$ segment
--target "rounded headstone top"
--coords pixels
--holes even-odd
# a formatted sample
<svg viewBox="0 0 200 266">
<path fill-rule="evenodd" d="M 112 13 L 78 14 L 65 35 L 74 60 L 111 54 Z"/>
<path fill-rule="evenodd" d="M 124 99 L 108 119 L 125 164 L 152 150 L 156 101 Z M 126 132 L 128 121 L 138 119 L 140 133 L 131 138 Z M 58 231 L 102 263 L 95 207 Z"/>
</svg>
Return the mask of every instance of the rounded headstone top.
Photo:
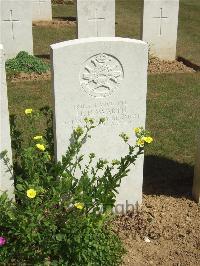
<svg viewBox="0 0 200 266">
<path fill-rule="evenodd" d="M 116 37 L 91 37 L 87 38 L 84 38 L 71 40 L 58 43 L 50 45 L 51 48 L 54 49 L 58 49 L 64 47 L 81 44 L 87 43 L 104 42 L 120 42 L 120 41 L 124 43 L 140 44 L 141 45 L 148 46 L 146 42 L 140 40 L 128 38 Z"/>
</svg>

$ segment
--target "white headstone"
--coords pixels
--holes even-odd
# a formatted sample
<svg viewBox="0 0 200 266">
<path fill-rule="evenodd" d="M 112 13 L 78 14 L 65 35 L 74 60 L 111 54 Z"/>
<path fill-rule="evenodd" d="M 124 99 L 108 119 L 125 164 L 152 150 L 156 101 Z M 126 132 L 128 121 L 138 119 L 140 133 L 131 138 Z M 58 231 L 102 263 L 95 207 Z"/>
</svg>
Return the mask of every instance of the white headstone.
<svg viewBox="0 0 200 266">
<path fill-rule="evenodd" d="M 77 0 L 77 36 L 78 38 L 97 37 L 114 37 L 115 35 L 115 0 Z"/>
<path fill-rule="evenodd" d="M 12 58 L 16 56 L 20 51 L 25 51 L 31 54 L 33 53 L 33 49 L 32 26 L 32 2 L 25 0 L 0 0 L 1 9 L 0 10 L 0 41 L 4 46 L 6 57 L 6 59 Z"/>
<path fill-rule="evenodd" d="M 51 45 L 52 69 L 53 81 L 55 132 L 55 150 L 58 161 L 66 151 L 73 128 L 78 125 L 82 125 L 84 117 L 91 117 L 97 120 L 102 117 L 106 118 L 105 124 L 93 131 L 92 138 L 86 144 L 83 149 L 83 154 L 88 154 L 93 151 L 99 158 L 103 158 L 109 160 L 119 158 L 127 152 L 127 147 L 118 135 L 124 131 L 130 136 L 131 144 L 135 143 L 133 128 L 139 126 L 145 126 L 146 108 L 147 74 L 148 48 L 146 43 L 136 40 L 111 37 L 100 37 L 98 38 L 89 38 L 69 41 Z M 143 165 L 143 155 L 137 161 L 136 166 L 131 168 L 131 170 L 127 177 L 122 181 L 117 198 L 117 204 L 126 204 L 126 200 L 129 204 L 141 203 L 142 199 Z"/>
<path fill-rule="evenodd" d="M 199 204 L 200 202 L 200 135 L 199 133 L 198 143 L 197 147 L 196 160 L 194 172 L 193 187 L 193 195 L 195 199 Z"/>
<path fill-rule="evenodd" d="M 179 4 L 179 0 L 144 0 L 143 17 L 143 25 L 142 40 L 149 44 L 150 54 L 159 58 L 163 60 L 174 60 L 176 57 L 176 46 L 177 38 L 178 20 Z"/>
<path fill-rule="evenodd" d="M 8 109 L 7 88 L 6 81 L 5 69 L 4 52 L 3 47 L 0 43 L 0 96 L 1 100 L 0 101 L 1 105 L 0 110 L 0 152 L 7 150 L 10 161 L 12 163 L 11 141 L 10 136 L 9 112 Z M 14 187 L 13 184 L 12 175 L 8 170 L 4 163 L 3 164 L 3 160 L 0 160 L 0 190 L 0 194 L 6 190 L 8 194 L 11 199 L 13 196 L 13 191 Z"/>
<path fill-rule="evenodd" d="M 31 0 L 33 1 L 32 8 L 32 20 L 34 21 L 41 20 L 45 20 L 47 21 L 52 20 L 52 13 L 51 0 Z"/>
</svg>

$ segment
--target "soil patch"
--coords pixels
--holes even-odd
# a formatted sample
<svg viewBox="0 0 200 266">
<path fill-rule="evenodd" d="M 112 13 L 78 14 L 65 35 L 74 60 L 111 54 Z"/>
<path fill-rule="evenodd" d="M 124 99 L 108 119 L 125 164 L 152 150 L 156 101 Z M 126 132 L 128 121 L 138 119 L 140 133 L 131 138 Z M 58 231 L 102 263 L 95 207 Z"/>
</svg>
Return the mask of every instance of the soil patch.
<svg viewBox="0 0 200 266">
<path fill-rule="evenodd" d="M 153 74 L 170 73 L 189 73 L 194 72 L 196 71 L 192 68 L 187 66 L 182 62 L 174 60 L 175 61 L 169 61 L 159 60 L 158 58 L 154 57 L 153 57 L 149 59 L 149 62 L 148 73 Z"/>
<path fill-rule="evenodd" d="M 60 19 L 56 18 L 51 21 L 33 21 L 33 26 L 36 27 L 42 27 L 57 28 L 69 26 L 73 26 L 76 25 L 76 21 L 69 20 L 65 19 L 64 21 L 64 19 Z"/>
<path fill-rule="evenodd" d="M 185 265 L 200 265 L 200 217 L 199 206 L 192 200 L 184 198 L 177 198 L 163 195 L 159 196 L 151 195 L 144 195 L 143 201 L 143 205 L 140 211 L 135 213 L 131 213 L 125 216 L 117 217 L 115 224 L 115 230 L 117 231 L 124 243 L 127 253 L 124 258 L 123 266 L 163 265 Z"/>
<path fill-rule="evenodd" d="M 51 73 L 52 72 L 48 71 L 45 73 L 40 74 L 36 73 L 23 73 L 23 72 L 15 74 L 11 76 L 7 75 L 7 79 L 11 81 L 12 82 L 30 81 L 44 80 L 48 80 L 51 79 Z"/>
</svg>

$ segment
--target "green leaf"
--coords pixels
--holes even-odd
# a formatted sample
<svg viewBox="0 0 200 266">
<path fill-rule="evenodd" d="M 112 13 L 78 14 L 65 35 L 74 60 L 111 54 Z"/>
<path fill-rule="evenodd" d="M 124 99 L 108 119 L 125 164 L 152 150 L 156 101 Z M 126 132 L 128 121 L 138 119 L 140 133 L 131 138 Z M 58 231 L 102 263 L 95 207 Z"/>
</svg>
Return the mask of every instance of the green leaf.
<svg viewBox="0 0 200 266">
<path fill-rule="evenodd" d="M 63 234 L 56 234 L 56 240 L 61 241 L 63 240 L 64 236 Z"/>
<path fill-rule="evenodd" d="M 24 189 L 23 185 L 19 184 L 18 185 L 17 183 L 16 188 L 18 191 L 23 191 Z"/>
</svg>

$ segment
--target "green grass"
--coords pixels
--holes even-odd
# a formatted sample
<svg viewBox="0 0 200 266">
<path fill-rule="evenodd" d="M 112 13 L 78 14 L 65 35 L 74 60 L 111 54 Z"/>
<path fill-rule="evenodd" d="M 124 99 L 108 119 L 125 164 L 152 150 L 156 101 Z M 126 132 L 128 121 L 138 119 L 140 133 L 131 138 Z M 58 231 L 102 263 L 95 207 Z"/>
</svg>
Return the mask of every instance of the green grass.
<svg viewBox="0 0 200 266">
<path fill-rule="evenodd" d="M 14 83 L 8 82 L 8 87 L 9 105 L 10 115 L 14 115 L 15 114 L 21 116 L 24 114 L 24 110 L 27 108 L 39 109 L 47 105 L 51 107 L 51 90 L 50 92 L 51 85 L 50 81 L 26 81 L 22 82 L 18 82 Z M 23 120 L 19 121 L 22 122 L 22 128 L 23 126 Z"/>
<path fill-rule="evenodd" d="M 200 64 L 200 51 L 199 47 L 200 39 L 200 30 L 199 32 L 200 18 L 199 14 L 200 12 L 200 1 L 196 0 L 180 0 L 179 24 L 178 31 L 177 52 L 177 56 L 181 56 L 191 61 L 196 64 Z M 142 0 L 116 0 L 116 36 L 127 37 L 133 38 L 140 39 L 140 34 L 142 11 Z M 76 38 L 76 26 L 52 28 L 36 27 L 33 28 L 34 46 L 34 53 L 37 55 L 49 55 L 49 45 L 54 43 L 72 39 Z M 53 5 L 53 17 L 56 18 L 60 17 L 61 19 L 65 19 L 70 18 L 75 19 L 76 15 L 75 5 Z"/>
<path fill-rule="evenodd" d="M 196 142 L 195 138 L 198 128 L 200 128 L 200 118 L 199 114 L 200 100 L 200 73 L 196 74 L 174 74 L 150 75 L 148 82 L 147 120 L 147 126 L 153 133 L 155 140 L 154 144 L 148 148 L 148 153 L 165 157 L 184 163 L 194 164 L 194 158 Z"/>
<path fill-rule="evenodd" d="M 200 65 L 200 32 L 199 28 L 200 22 L 200 1 L 198 0 L 180 0 L 179 22 L 178 32 L 177 51 L 177 56 L 179 56 L 183 57 L 192 62 L 198 65 Z"/>
</svg>

